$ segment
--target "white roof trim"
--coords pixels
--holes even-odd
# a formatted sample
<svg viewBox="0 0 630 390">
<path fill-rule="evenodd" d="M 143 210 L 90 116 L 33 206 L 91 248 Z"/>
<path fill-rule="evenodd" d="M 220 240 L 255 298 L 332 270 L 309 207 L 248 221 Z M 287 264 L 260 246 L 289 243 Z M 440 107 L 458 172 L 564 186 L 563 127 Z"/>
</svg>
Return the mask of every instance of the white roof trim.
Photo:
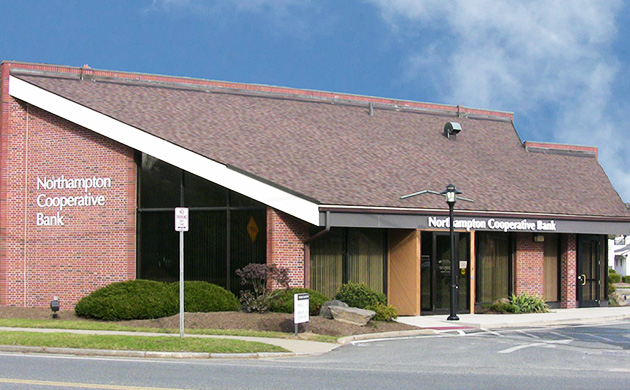
<svg viewBox="0 0 630 390">
<path fill-rule="evenodd" d="M 157 158 L 210 181 L 234 191 L 314 225 L 319 225 L 319 208 L 317 204 L 304 199 L 231 169 L 225 165 L 217 162 L 119 121 L 85 106 L 79 104 L 12 76 L 9 77 L 9 91 L 10 95 L 127 146 Z"/>
</svg>

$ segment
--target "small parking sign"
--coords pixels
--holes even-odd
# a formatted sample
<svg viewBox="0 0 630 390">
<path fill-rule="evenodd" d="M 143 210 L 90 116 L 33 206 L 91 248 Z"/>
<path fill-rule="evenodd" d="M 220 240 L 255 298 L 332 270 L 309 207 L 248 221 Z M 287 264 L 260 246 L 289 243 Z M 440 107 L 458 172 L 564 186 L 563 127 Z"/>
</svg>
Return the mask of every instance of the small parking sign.
<svg viewBox="0 0 630 390">
<path fill-rule="evenodd" d="M 189 212 L 188 208 L 183 208 L 175 208 L 175 230 L 179 232 L 187 232 L 189 229 Z"/>
</svg>

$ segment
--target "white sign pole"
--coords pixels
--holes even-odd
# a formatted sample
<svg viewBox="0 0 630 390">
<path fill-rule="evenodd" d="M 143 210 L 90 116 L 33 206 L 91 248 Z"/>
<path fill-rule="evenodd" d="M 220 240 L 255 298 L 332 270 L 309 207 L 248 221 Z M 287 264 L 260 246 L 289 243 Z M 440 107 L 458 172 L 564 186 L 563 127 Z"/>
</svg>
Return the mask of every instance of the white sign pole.
<svg viewBox="0 0 630 390">
<path fill-rule="evenodd" d="M 180 273 L 179 278 L 179 285 L 180 313 L 180 321 L 179 325 L 180 331 L 180 337 L 184 339 L 184 232 L 183 230 L 179 232 L 180 249 L 179 258 Z"/>
<path fill-rule="evenodd" d="M 180 320 L 180 337 L 184 339 L 184 232 L 188 230 L 188 208 L 175 208 L 175 230 L 179 232 L 180 236 L 179 237 L 179 267 L 180 271 L 179 280 Z"/>
</svg>

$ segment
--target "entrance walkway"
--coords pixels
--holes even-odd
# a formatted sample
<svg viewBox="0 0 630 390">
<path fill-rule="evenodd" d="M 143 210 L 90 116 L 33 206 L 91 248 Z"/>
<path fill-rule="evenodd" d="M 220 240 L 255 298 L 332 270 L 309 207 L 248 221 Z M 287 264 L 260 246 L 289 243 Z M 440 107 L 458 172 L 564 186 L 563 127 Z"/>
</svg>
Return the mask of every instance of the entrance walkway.
<svg viewBox="0 0 630 390">
<path fill-rule="evenodd" d="M 460 321 L 446 321 L 448 315 L 414 316 L 399 317 L 396 321 L 422 328 L 433 329 L 466 328 L 493 329 L 509 327 L 532 327 L 594 323 L 626 319 L 630 319 L 630 306 L 622 307 L 605 307 L 570 309 L 553 309 L 548 313 L 516 314 L 458 314 Z"/>
</svg>

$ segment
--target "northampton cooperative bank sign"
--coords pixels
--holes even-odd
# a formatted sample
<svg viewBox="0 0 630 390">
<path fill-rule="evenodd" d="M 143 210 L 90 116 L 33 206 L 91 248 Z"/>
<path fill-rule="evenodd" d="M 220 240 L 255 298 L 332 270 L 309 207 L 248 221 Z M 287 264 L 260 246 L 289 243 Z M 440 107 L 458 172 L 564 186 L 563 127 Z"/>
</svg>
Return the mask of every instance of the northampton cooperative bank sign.
<svg viewBox="0 0 630 390">
<path fill-rule="evenodd" d="M 73 208 L 86 208 L 103 207 L 106 203 L 106 196 L 101 192 L 112 187 L 112 179 L 108 177 L 97 177 L 67 178 L 63 175 L 57 177 L 37 177 L 36 182 L 36 187 L 37 191 L 36 198 L 37 211 L 35 215 L 36 226 L 65 226 L 66 223 L 64 211 Z"/>
<path fill-rule="evenodd" d="M 464 229 L 468 231 L 473 230 L 491 230 L 507 232 L 513 231 L 552 232 L 557 231 L 557 223 L 553 220 L 532 220 L 526 219 L 516 220 L 508 220 L 492 218 L 476 219 L 462 219 L 454 218 L 453 225 L 455 229 Z M 428 217 L 427 224 L 429 228 L 450 228 L 450 217 Z"/>
</svg>

